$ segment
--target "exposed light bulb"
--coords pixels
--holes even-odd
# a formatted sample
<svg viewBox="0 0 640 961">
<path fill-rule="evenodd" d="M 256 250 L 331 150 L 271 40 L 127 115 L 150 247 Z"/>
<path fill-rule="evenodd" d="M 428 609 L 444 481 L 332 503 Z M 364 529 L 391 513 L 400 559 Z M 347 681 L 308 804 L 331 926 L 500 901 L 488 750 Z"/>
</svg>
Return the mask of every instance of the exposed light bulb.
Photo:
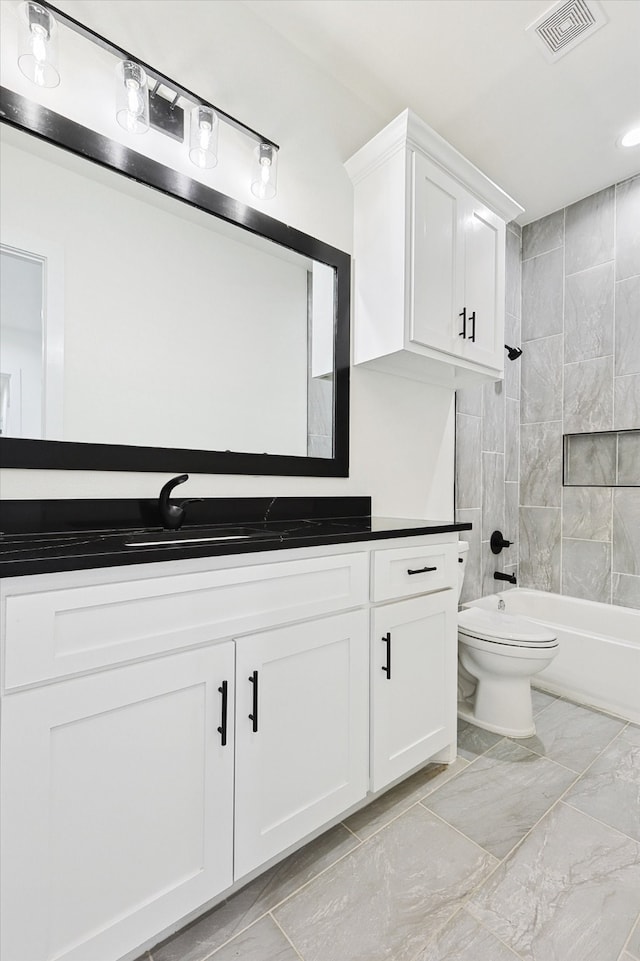
<svg viewBox="0 0 640 961">
<path fill-rule="evenodd" d="M 131 61 L 120 61 L 116 67 L 116 117 L 119 124 L 126 130 L 131 133 L 137 134 L 146 132 L 149 128 L 149 113 L 147 79 L 145 71 L 137 64 Z"/>
<path fill-rule="evenodd" d="M 26 0 L 20 7 L 20 30 L 18 64 L 21 71 L 27 78 L 40 87 L 51 88 L 60 84 L 60 76 L 57 69 L 57 33 L 56 22 L 47 9 L 32 0 Z"/>
<path fill-rule="evenodd" d="M 277 149 L 269 144 L 262 143 L 258 145 L 255 152 L 256 162 L 256 168 L 252 177 L 251 190 L 254 195 L 260 199 L 272 199 L 276 193 L 277 165 Z"/>
<path fill-rule="evenodd" d="M 189 156 L 192 163 L 203 169 L 209 169 L 215 167 L 217 162 L 218 119 L 212 108 L 204 106 L 196 106 L 191 110 L 190 129 L 190 141 Z"/>
</svg>

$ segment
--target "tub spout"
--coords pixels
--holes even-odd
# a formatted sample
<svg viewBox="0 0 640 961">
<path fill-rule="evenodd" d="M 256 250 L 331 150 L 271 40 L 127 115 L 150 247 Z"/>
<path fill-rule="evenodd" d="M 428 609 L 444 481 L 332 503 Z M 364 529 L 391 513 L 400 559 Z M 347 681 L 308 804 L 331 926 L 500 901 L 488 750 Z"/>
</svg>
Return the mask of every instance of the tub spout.
<svg viewBox="0 0 640 961">
<path fill-rule="evenodd" d="M 517 583 L 516 573 L 511 574 L 503 573 L 505 572 L 496 571 L 494 574 L 494 579 L 500 581 L 504 581 L 514 585 Z"/>
</svg>

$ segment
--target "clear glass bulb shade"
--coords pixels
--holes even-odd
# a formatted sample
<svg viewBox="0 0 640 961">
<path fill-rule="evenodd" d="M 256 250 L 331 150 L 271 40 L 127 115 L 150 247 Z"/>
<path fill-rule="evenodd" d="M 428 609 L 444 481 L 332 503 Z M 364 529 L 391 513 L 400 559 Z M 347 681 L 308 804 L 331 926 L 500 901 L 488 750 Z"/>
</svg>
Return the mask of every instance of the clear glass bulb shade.
<svg viewBox="0 0 640 961">
<path fill-rule="evenodd" d="M 47 9 L 32 0 L 27 0 L 19 6 L 18 65 L 21 73 L 38 86 L 49 88 L 57 87 L 61 81 L 58 69 L 57 24 Z"/>
<path fill-rule="evenodd" d="M 190 113 L 190 130 L 189 157 L 192 163 L 201 168 L 206 169 L 216 167 L 218 160 L 217 156 L 219 124 L 218 117 L 212 108 L 204 106 L 195 106 Z"/>
<path fill-rule="evenodd" d="M 256 148 L 254 152 L 255 161 L 252 176 L 251 191 L 258 199 L 271 199 L 276 195 L 277 187 L 277 166 L 278 152 L 276 148 L 269 144 L 261 143 Z"/>
<path fill-rule="evenodd" d="M 121 127 L 131 133 L 140 134 L 149 130 L 149 96 L 146 73 L 142 67 L 132 61 L 120 61 L 116 66 L 116 119 Z"/>
</svg>

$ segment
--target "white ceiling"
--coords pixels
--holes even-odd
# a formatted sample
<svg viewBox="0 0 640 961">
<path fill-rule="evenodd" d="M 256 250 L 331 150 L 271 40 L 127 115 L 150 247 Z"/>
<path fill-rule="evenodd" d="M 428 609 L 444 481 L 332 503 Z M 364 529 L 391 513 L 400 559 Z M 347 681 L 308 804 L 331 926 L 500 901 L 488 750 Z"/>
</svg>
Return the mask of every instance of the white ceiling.
<svg viewBox="0 0 640 961">
<path fill-rule="evenodd" d="M 640 125 L 640 0 L 600 0 L 609 23 L 555 63 L 549 63 L 525 28 L 553 5 L 549 0 L 244 0 L 245 6 L 313 60 L 327 73 L 390 120 L 408 105 L 520 203 L 526 210 L 520 221 L 527 223 L 640 171 L 640 147 L 623 150 L 615 143 L 630 125 Z"/>
</svg>

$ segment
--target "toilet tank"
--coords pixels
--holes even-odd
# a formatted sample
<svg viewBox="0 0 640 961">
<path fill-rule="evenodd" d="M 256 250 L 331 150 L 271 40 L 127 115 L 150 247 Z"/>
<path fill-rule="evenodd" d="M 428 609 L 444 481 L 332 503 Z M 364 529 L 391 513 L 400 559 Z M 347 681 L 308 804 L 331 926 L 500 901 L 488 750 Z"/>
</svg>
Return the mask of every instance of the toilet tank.
<svg viewBox="0 0 640 961">
<path fill-rule="evenodd" d="M 458 544 L 458 601 L 460 601 L 465 573 L 469 547 L 469 543 L 465 541 L 459 541 Z"/>
</svg>

